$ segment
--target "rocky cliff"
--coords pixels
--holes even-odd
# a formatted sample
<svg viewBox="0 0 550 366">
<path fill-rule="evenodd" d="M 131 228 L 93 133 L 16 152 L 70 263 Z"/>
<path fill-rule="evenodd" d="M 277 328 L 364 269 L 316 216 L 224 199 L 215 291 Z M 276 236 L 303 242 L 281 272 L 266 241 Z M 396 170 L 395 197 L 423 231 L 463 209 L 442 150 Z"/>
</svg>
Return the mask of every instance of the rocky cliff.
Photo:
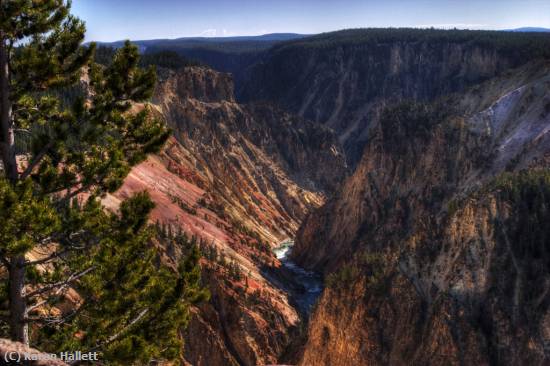
<svg viewBox="0 0 550 366">
<path fill-rule="evenodd" d="M 548 63 L 532 62 L 459 93 L 427 102 L 405 102 L 385 108 L 372 131 L 363 156 L 354 174 L 347 179 L 336 196 L 308 218 L 300 231 L 293 256 L 301 265 L 325 272 L 328 285 L 312 317 L 302 365 L 392 364 L 397 365 L 544 364 L 548 362 L 550 337 L 548 282 L 550 269 L 547 226 L 550 183 L 548 177 L 550 106 L 550 69 Z"/>
<path fill-rule="evenodd" d="M 270 249 L 285 239 L 294 236 L 299 224 L 311 209 L 319 207 L 324 201 L 326 193 L 335 189 L 339 179 L 346 171 L 344 156 L 335 135 L 329 130 L 265 104 L 241 105 L 235 102 L 231 77 L 204 67 L 190 67 L 177 71 L 163 71 L 151 108 L 166 120 L 174 134 L 160 155 L 153 156 L 132 170 L 123 187 L 114 195 L 105 200 L 106 205 L 116 207 L 120 199 L 147 189 L 156 205 L 151 218 L 170 233 L 182 232 L 196 239 L 204 254 L 202 262 L 204 284 L 211 292 L 211 301 L 194 309 L 189 328 L 185 332 L 185 362 L 194 365 L 259 365 L 275 363 L 285 351 L 301 321 L 287 293 L 277 287 L 265 273 L 276 273 L 281 265 Z M 160 244 L 160 248 L 165 262 L 170 263 L 181 254 L 180 248 Z"/>
<path fill-rule="evenodd" d="M 229 202 L 232 210 L 240 210 L 241 219 L 260 221 L 267 207 L 262 210 L 247 210 L 245 206 L 265 205 L 279 217 L 278 225 L 271 224 L 273 231 L 280 231 L 279 239 L 288 234 L 284 232 L 288 228 L 295 230 L 298 222 L 309 209 L 320 202 L 319 194 L 333 190 L 345 171 L 344 156 L 333 133 L 325 128 L 320 128 L 311 122 L 290 115 L 267 104 L 241 105 L 234 102 L 232 94 L 233 86 L 228 76 L 203 68 L 187 68 L 182 72 L 173 74 L 158 87 L 155 102 L 161 109 L 180 144 L 192 154 L 198 171 L 209 170 L 211 184 L 216 184 L 219 195 Z"/>
<path fill-rule="evenodd" d="M 213 294 L 210 301 L 196 308 L 186 333 L 185 362 L 192 365 L 266 365 L 282 360 L 299 360 L 301 365 L 393 364 L 398 365 L 547 364 L 550 340 L 548 228 L 550 133 L 550 70 L 547 37 L 482 32 L 394 30 L 357 30 L 316 36 L 275 46 L 248 73 L 235 98 L 231 77 L 200 66 L 163 72 L 152 106 L 168 123 L 175 134 L 163 151 L 134 169 L 119 192 L 104 202 L 115 206 L 120 198 L 148 189 L 157 205 L 152 218 L 171 233 L 181 231 L 195 238 L 203 250 L 203 281 Z M 274 244 L 298 235 L 291 259 L 301 266 L 324 274 L 327 285 L 311 316 L 304 346 L 299 329 L 304 325 L 290 295 L 281 288 L 281 264 L 270 251 Z M 168 263 L 182 254 L 180 248 L 160 244 L 163 259 Z M 349 178 L 346 159 L 353 171 Z"/>
<path fill-rule="evenodd" d="M 376 125 L 385 106 L 406 99 L 424 100 L 428 101 L 440 96 L 459 91 L 500 74 L 511 67 L 516 67 L 535 57 L 542 51 L 534 46 L 537 37 L 543 42 L 543 47 L 548 47 L 550 41 L 544 35 L 529 38 L 522 35 L 509 35 L 497 32 L 478 32 L 402 29 L 358 29 L 323 34 L 275 46 L 265 57 L 250 70 L 248 77 L 239 88 L 239 94 L 242 100 L 267 100 L 276 102 L 285 109 L 335 130 L 344 146 L 351 164 L 355 165 L 360 159 L 372 126 Z"/>
</svg>

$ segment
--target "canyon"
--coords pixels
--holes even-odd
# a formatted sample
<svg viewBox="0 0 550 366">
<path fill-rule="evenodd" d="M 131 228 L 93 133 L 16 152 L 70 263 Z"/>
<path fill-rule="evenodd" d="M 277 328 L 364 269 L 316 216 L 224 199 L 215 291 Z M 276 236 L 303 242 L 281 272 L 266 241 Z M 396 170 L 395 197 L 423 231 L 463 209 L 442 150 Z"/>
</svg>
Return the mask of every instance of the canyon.
<svg viewBox="0 0 550 366">
<path fill-rule="evenodd" d="M 271 250 L 280 243 L 294 236 L 300 223 L 311 209 L 319 207 L 347 169 L 343 152 L 334 134 L 329 130 L 264 103 L 241 105 L 235 101 L 231 76 L 205 67 L 189 67 L 178 71 L 166 71 L 159 82 L 151 105 L 135 108 L 149 108 L 166 120 L 174 134 L 160 154 L 151 157 L 132 170 L 121 189 L 104 200 L 105 206 L 115 209 L 121 200 L 143 190 L 148 191 L 156 205 L 151 219 L 173 232 L 182 231 L 195 238 L 204 252 L 214 253 L 202 259 L 203 281 L 211 294 L 211 301 L 195 309 L 186 334 L 185 360 L 191 365 L 274 364 L 290 343 L 292 335 L 299 331 L 302 315 L 290 293 L 306 291 L 297 287 L 294 291 L 281 287 L 290 274 Z M 161 246 L 162 256 L 168 264 L 180 255 L 178 248 L 165 248 Z"/>
<path fill-rule="evenodd" d="M 234 76 L 204 65 L 161 71 L 153 102 L 138 108 L 152 108 L 174 132 L 164 150 L 133 169 L 122 188 L 103 202 L 114 209 L 121 199 L 146 189 L 157 204 L 151 219 L 173 232 L 182 231 L 196 239 L 202 250 L 203 283 L 211 292 L 211 300 L 193 309 L 190 326 L 185 332 L 185 362 L 190 365 L 264 365 L 281 363 L 303 365 L 397 365 L 546 364 L 550 355 L 550 233 L 548 229 L 550 197 L 550 56 L 548 35 L 458 31 L 366 29 L 335 32 L 278 43 L 239 65 L 233 65 Z M 159 246 L 166 263 L 181 255 L 178 248 Z M 215 65 L 223 64 L 223 54 Z"/>
<path fill-rule="evenodd" d="M 550 34 L 541 28 L 495 31 L 424 28 L 362 28 L 315 34 L 278 33 L 233 38 L 235 29 L 258 35 L 259 25 L 277 29 L 282 26 L 303 30 L 335 29 L 345 22 L 365 25 L 377 17 L 396 24 L 416 24 L 415 16 L 438 21 L 483 15 L 492 24 L 512 25 L 492 4 L 480 5 L 476 14 L 465 4 L 342 4 L 335 2 L 277 2 L 261 4 L 119 2 L 116 6 L 72 4 L 69 0 L 41 1 L 16 0 L 0 2 L 0 364 L 62 365 L 66 364 L 226 366 L 471 365 L 550 365 Z M 188 32 L 204 24 L 222 26 L 228 18 L 227 29 L 207 29 L 199 34 L 224 36 L 89 43 L 90 37 Z M 542 4 L 510 4 L 504 9 L 517 24 L 544 12 Z M 85 354 L 94 360 L 68 359 L 64 356 Z"/>
</svg>

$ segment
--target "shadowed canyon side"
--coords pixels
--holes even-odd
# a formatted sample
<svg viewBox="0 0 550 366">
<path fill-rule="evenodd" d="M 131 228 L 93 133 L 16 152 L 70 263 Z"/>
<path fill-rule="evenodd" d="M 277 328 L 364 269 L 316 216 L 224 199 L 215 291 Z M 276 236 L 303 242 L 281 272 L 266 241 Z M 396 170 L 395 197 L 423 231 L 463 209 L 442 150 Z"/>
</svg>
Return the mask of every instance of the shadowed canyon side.
<svg viewBox="0 0 550 366">
<path fill-rule="evenodd" d="M 536 42 L 542 42 L 541 47 L 547 47 L 550 42 L 545 34 L 530 35 L 495 32 L 426 30 L 416 29 L 355 29 L 322 34 L 277 45 L 267 52 L 262 60 L 250 68 L 238 91 L 240 98 L 246 101 L 255 100 L 270 100 L 287 110 L 331 128 L 336 132 L 345 148 L 350 165 L 355 166 L 361 158 L 363 149 L 369 138 L 371 128 L 376 125 L 384 108 L 388 105 L 407 99 L 430 101 L 440 96 L 459 91 L 500 74 L 504 71 L 521 65 L 545 51 L 537 46 Z"/>
<path fill-rule="evenodd" d="M 301 365 L 393 364 L 400 365 L 546 364 L 549 358 L 550 326 L 549 268 L 550 264 L 549 231 L 550 177 L 548 172 L 550 153 L 550 64 L 535 60 L 466 90 L 428 103 L 408 102 L 389 107 L 381 114 L 379 123 L 373 128 L 360 163 L 335 196 L 306 220 L 298 236 L 292 257 L 302 266 L 325 272 L 327 286 L 310 320 L 308 339 Z"/>
<path fill-rule="evenodd" d="M 293 236 L 307 213 L 324 202 L 326 194 L 334 190 L 346 170 L 344 156 L 333 133 L 312 123 L 285 113 L 266 104 L 242 105 L 236 103 L 233 96 L 233 85 L 230 76 L 204 67 L 189 67 L 176 71 L 165 71 L 155 94 L 153 108 L 166 119 L 174 134 L 161 154 L 150 158 L 132 170 L 123 187 L 105 201 L 108 206 L 116 207 L 118 200 L 147 189 L 156 205 L 151 218 L 171 232 L 183 231 L 187 236 L 196 236 L 204 255 L 202 262 L 204 282 L 211 293 L 211 300 L 195 309 L 186 333 L 185 360 L 193 365 L 256 365 L 276 363 L 291 341 L 291 335 L 297 331 L 301 321 L 287 292 L 278 288 L 269 273 L 276 274 L 282 265 L 271 250 L 282 241 Z M 180 255 L 178 247 L 161 247 L 166 262 Z"/>
</svg>

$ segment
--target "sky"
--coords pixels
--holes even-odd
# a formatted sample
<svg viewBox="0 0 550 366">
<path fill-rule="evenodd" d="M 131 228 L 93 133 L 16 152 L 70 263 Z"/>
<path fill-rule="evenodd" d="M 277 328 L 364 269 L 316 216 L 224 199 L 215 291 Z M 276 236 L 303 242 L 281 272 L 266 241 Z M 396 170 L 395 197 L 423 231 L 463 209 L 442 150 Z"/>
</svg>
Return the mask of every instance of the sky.
<svg viewBox="0 0 550 366">
<path fill-rule="evenodd" d="M 293 33 L 312 34 L 348 28 L 375 27 L 422 27 L 476 29 L 508 29 L 529 26 L 550 28 L 550 0 L 319 0 L 130 0 L 73 0 L 73 13 L 85 21 L 88 29 L 87 41 L 112 41 L 126 39 L 136 40 L 204 36 L 219 36 L 256 35 L 271 33 Z"/>
</svg>

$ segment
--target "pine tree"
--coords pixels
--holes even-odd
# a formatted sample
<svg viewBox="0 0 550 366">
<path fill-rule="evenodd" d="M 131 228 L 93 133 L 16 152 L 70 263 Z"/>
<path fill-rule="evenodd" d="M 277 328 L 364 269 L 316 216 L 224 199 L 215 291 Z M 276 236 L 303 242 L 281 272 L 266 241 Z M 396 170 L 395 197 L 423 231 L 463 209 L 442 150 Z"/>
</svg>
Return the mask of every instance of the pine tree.
<svg viewBox="0 0 550 366">
<path fill-rule="evenodd" d="M 218 258 L 219 264 L 223 267 L 224 267 L 228 264 L 227 263 L 226 257 L 224 252 L 220 253 Z"/>
<path fill-rule="evenodd" d="M 110 364 L 125 365 L 138 361 L 144 364 L 161 354 L 164 359 L 178 359 L 182 348 L 178 331 L 187 324 L 190 305 L 206 299 L 209 295 L 199 287 L 200 278 L 199 253 L 196 247 L 180 262 L 177 277 L 165 267 L 155 265 L 157 254 L 149 245 L 151 237 L 155 234 L 154 227 L 147 225 L 147 217 L 153 206 L 147 194 L 139 194 L 122 204 L 119 215 L 101 213 L 105 226 L 110 228 L 111 234 L 105 238 L 103 243 L 84 255 L 77 253 L 66 259 L 73 262 L 72 267 L 82 270 L 92 267 L 98 268 L 78 282 L 76 288 L 81 296 L 90 300 L 68 315 L 74 319 L 69 323 L 50 323 L 43 331 L 47 339 L 44 344 L 48 350 L 62 349 L 77 350 L 102 350 L 102 360 L 109 360 Z M 73 337 L 76 332 L 81 332 L 81 337 Z"/>
<path fill-rule="evenodd" d="M 168 224 L 167 227 L 167 236 L 169 239 L 173 239 L 172 225 L 170 224 Z"/>
<path fill-rule="evenodd" d="M 183 308 L 198 298 L 196 260 L 182 265 L 178 274 L 156 267 L 154 250 L 145 249 L 150 230 L 145 228 L 150 205 L 144 195 L 122 204 L 120 215 L 110 216 L 103 211 L 99 198 L 119 188 L 132 166 L 145 159 L 146 155 L 159 150 L 169 135 L 163 123 L 152 117 L 147 108 L 138 113 L 129 113 L 134 102 L 143 102 L 151 97 L 156 78 L 154 69 L 140 70 L 138 49 L 127 42 L 106 66 L 93 63 L 95 45 L 83 46 L 85 28 L 82 22 L 69 14 L 70 2 L 63 0 L 0 0 L 0 150 L 2 163 L 0 174 L 0 261 L 9 280 L 5 292 L 9 306 L 0 316 L 9 326 L 9 336 L 14 340 L 29 344 L 29 327 L 38 340 L 42 331 L 55 329 L 60 340 L 78 342 L 74 333 L 65 333 L 66 328 L 83 332 L 82 343 L 92 339 L 107 356 L 114 347 L 126 347 L 127 354 L 150 342 L 146 357 L 165 357 L 157 352 L 169 349 L 167 357 L 172 357 L 178 328 L 185 319 Z M 72 314 L 48 313 L 63 299 L 70 287 L 82 290 L 82 305 Z M 113 283 L 111 272 L 115 269 L 124 272 L 123 288 Z M 85 322 L 79 313 L 99 317 L 102 327 Z M 146 275 L 130 273 L 141 265 L 145 266 Z M 120 313 L 119 304 L 130 304 L 126 314 Z M 100 329 L 115 334 L 115 339 L 106 338 Z M 152 305 L 147 296 L 155 300 L 157 305 Z M 138 213 L 128 212 L 129 208 L 136 209 Z M 79 89 L 81 79 L 87 82 Z"/>
</svg>

